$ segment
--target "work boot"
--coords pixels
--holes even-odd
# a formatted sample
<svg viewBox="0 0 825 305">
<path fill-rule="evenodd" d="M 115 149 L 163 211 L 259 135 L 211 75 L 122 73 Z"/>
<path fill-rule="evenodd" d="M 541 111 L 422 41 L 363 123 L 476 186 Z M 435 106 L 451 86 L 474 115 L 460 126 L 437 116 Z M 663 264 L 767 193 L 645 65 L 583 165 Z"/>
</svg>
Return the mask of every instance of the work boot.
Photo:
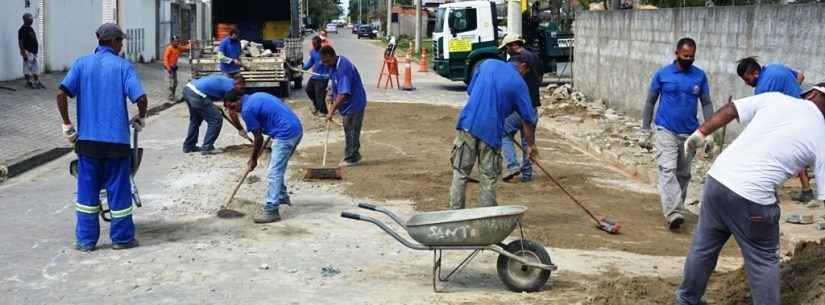
<svg viewBox="0 0 825 305">
<path fill-rule="evenodd" d="M 524 183 L 529 182 L 533 180 L 532 175 L 522 175 L 520 179 L 520 181 Z"/>
<path fill-rule="evenodd" d="M 354 166 L 358 164 L 358 161 L 354 162 L 352 162 L 345 160 L 343 160 L 339 162 L 338 166 L 341 167 L 350 167 Z"/>
<path fill-rule="evenodd" d="M 667 219 L 667 226 L 669 230 L 675 230 L 679 229 L 684 222 L 684 219 L 682 215 L 678 213 L 675 213 L 670 215 Z"/>
<path fill-rule="evenodd" d="M 521 170 L 520 169 L 518 170 L 512 171 L 502 177 L 502 180 L 505 182 L 512 182 L 512 179 L 521 174 Z"/>
<path fill-rule="evenodd" d="M 112 249 L 115 250 L 122 250 L 134 248 L 140 245 L 137 239 L 133 239 L 132 241 L 126 243 L 120 244 L 113 244 Z"/>
<path fill-rule="evenodd" d="M 811 190 L 801 190 L 799 193 L 793 196 L 792 197 L 793 200 L 798 202 L 801 203 L 806 203 L 814 199 L 813 191 Z"/>
<path fill-rule="evenodd" d="M 38 81 L 35 86 L 38 89 L 46 89 L 46 88 L 42 83 Z"/>
<path fill-rule="evenodd" d="M 280 221 L 281 219 L 279 212 L 276 210 L 273 212 L 269 212 L 262 210 L 261 210 L 258 215 L 256 215 L 253 219 L 254 223 L 261 224 L 271 223 Z"/>
<path fill-rule="evenodd" d="M 193 146 L 195 147 L 184 147 L 183 149 L 183 153 L 201 152 L 201 148 L 197 146 Z"/>
<path fill-rule="evenodd" d="M 211 155 L 219 153 L 219 151 L 213 147 L 214 148 L 201 148 L 201 152 L 200 150 L 201 155 Z"/>
<path fill-rule="evenodd" d="M 91 252 L 95 250 L 96 249 L 95 245 L 87 245 L 75 244 L 75 249 L 82 252 Z"/>
<path fill-rule="evenodd" d="M 35 87 L 33 83 L 29 82 L 27 82 L 25 86 L 27 87 L 25 88 L 31 89 L 35 89 Z"/>
</svg>

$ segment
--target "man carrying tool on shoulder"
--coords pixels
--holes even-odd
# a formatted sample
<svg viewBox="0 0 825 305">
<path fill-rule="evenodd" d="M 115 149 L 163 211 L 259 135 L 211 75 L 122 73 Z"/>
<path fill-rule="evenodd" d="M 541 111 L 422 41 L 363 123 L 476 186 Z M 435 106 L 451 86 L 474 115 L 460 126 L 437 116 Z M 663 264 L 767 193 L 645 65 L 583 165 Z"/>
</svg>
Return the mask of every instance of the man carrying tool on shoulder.
<svg viewBox="0 0 825 305">
<path fill-rule="evenodd" d="M 335 113 L 339 109 L 342 116 L 346 141 L 345 157 L 338 165 L 343 167 L 356 165 L 362 158 L 360 151 L 360 136 L 367 100 L 366 93 L 358 69 L 345 57 L 336 55 L 335 50 L 330 46 L 325 46 L 320 49 L 321 62 L 330 68 L 331 94 L 333 99 L 333 103 L 327 114 L 327 120 L 331 122 Z"/>
<path fill-rule="evenodd" d="M 729 147 L 719 155 L 709 171 L 704 187 L 698 226 L 694 232 L 693 240 L 684 268 L 684 278 L 677 292 L 676 305 L 700 305 L 709 279 L 714 270 L 720 251 L 732 234 L 741 250 L 754 305 L 780 305 L 780 289 L 779 230 L 780 212 L 776 190 L 788 179 L 807 167 L 813 167 L 818 186 L 817 199 L 825 201 L 825 83 L 820 83 L 804 94 L 804 100 L 773 92 L 748 97 L 725 105 L 686 140 L 684 147 L 685 155 L 693 155 L 704 143 L 707 135 L 735 120 L 747 125 Z"/>
<path fill-rule="evenodd" d="M 138 247 L 132 215 L 132 205 L 130 175 L 132 169 L 129 122 L 138 133 L 145 125 L 144 121 L 148 102 L 136 72 L 130 63 L 118 56 L 123 46 L 123 40 L 127 38 L 117 24 L 107 23 L 100 26 L 96 32 L 99 44 L 94 53 L 77 59 L 62 82 L 57 97 L 57 104 L 63 123 L 63 134 L 74 144 L 78 159 L 76 215 L 76 249 L 86 252 L 95 250 L 100 233 L 98 216 L 101 211 L 100 188 L 106 188 L 108 197 L 107 201 L 111 210 L 111 225 L 110 236 L 115 250 Z M 79 124 L 75 131 L 68 113 L 68 98 L 75 98 L 77 102 L 77 120 Z M 126 98 L 137 104 L 139 113 L 130 120 L 128 114 Z"/>
<path fill-rule="evenodd" d="M 188 51 L 190 47 L 189 42 L 185 45 L 180 45 L 180 37 L 172 35 L 169 46 L 168 45 L 164 52 L 164 67 L 166 71 L 166 78 L 169 91 L 168 101 L 175 101 L 175 95 L 178 82 L 177 77 L 178 66 L 177 65 L 181 53 Z"/>
<path fill-rule="evenodd" d="M 188 153 L 200 151 L 202 155 L 208 155 L 216 152 L 214 144 L 220 133 L 223 121 L 221 110 L 212 102 L 221 100 L 231 90 L 244 90 L 245 82 L 242 76 L 236 74 L 233 79 L 219 74 L 199 78 L 187 84 L 183 91 L 183 95 L 189 111 L 189 124 L 187 134 L 183 144 L 183 152 Z M 208 125 L 201 148 L 196 146 L 200 125 L 205 120 Z M 241 129 L 236 112 L 230 110 L 231 123 Z M 248 138 L 247 134 L 240 129 L 239 133 L 242 137 Z"/>
<path fill-rule="evenodd" d="M 541 105 L 539 91 L 543 76 L 543 64 L 535 54 L 524 47 L 524 41 L 515 34 L 508 34 L 503 38 L 500 49 L 506 49 L 507 54 L 512 58 L 517 56 L 528 65 L 530 71 L 526 74 L 523 77 L 528 89 L 533 108 L 535 109 Z M 520 167 L 515 150 L 514 143 L 511 137 L 517 131 L 521 131 L 521 119 L 516 111 L 507 118 L 508 135 L 502 138 L 502 152 L 505 159 L 508 173 L 501 179 L 506 182 L 510 182 L 516 176 L 521 175 L 521 182 L 528 182 L 532 180 L 532 165 L 527 155 L 522 155 L 522 163 Z M 525 133 L 522 130 L 521 135 L 521 144 L 526 152 L 528 142 L 525 137 Z M 533 142 L 535 142 L 535 129 L 533 135 Z"/>
<path fill-rule="evenodd" d="M 259 214 L 253 218 L 255 223 L 269 223 L 279 221 L 284 213 L 283 209 L 291 203 L 285 183 L 285 173 L 290 159 L 302 138 L 303 130 L 300 120 L 289 107 L 281 99 L 266 93 L 257 93 L 250 95 L 244 95 L 242 91 L 234 89 L 224 96 L 224 107 L 240 114 L 246 124 L 247 131 L 253 133 L 254 143 L 252 152 L 246 168 L 250 172 L 256 168 L 259 154 L 264 143 L 262 133 L 275 140 L 271 147 L 272 149 L 269 166 L 267 191 L 265 205 Z"/>
<path fill-rule="evenodd" d="M 683 207 L 691 176 L 691 164 L 693 156 L 685 156 L 680 149 L 686 139 L 699 125 L 697 118 L 697 102 L 701 103 L 703 116 L 706 121 L 713 113 L 708 81 L 704 71 L 693 65 L 696 51 L 696 43 L 690 38 L 682 38 L 677 43 L 674 62 L 658 70 L 652 79 L 647 99 L 644 105 L 642 130 L 646 133 L 639 142 L 640 146 L 650 149 L 651 138 L 655 138 L 656 160 L 658 167 L 658 186 L 663 213 L 666 221 L 666 227 L 671 230 L 676 230 L 683 224 L 684 218 L 680 212 Z M 656 127 L 655 134 L 651 129 L 651 121 L 657 99 L 660 103 L 655 118 Z M 708 141 L 708 146 L 713 143 Z"/>
<path fill-rule="evenodd" d="M 754 96 L 766 92 L 779 92 L 795 98 L 799 98 L 802 92 L 801 85 L 805 78 L 803 74 L 788 67 L 780 64 L 772 64 L 761 66 L 755 57 L 749 57 L 738 60 L 737 73 L 747 85 L 754 87 Z M 801 189 L 799 194 L 792 197 L 793 200 L 804 203 L 809 201 L 814 198 L 807 171 L 803 170 L 799 174 Z"/>
<path fill-rule="evenodd" d="M 479 163 L 480 171 L 479 187 L 480 191 L 478 207 L 496 206 L 496 181 L 501 172 L 501 156 L 500 152 L 502 139 L 505 135 L 505 119 L 516 111 L 521 119 L 527 145 L 526 153 L 529 159 L 537 156 L 538 152 L 532 137 L 537 119 L 537 115 L 530 99 L 529 92 L 523 78 L 529 71 L 529 65 L 516 56 L 508 63 L 494 59 L 486 60 L 479 65 L 467 89 L 469 97 L 465 107 L 461 112 L 456 127 L 458 133 L 452 150 L 451 159 L 453 175 L 449 198 L 449 209 L 465 209 L 465 196 L 468 177 L 477 161 Z"/>
</svg>

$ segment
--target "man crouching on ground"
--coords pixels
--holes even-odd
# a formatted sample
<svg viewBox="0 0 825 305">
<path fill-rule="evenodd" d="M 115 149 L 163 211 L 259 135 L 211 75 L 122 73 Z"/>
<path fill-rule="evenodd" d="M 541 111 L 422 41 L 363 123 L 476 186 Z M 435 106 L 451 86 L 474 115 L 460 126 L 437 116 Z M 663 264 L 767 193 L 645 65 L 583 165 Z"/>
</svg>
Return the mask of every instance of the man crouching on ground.
<svg viewBox="0 0 825 305">
<path fill-rule="evenodd" d="M 257 165 L 257 160 L 264 142 L 262 134 L 265 134 L 275 140 L 271 147 L 271 154 L 267 179 L 268 183 L 265 205 L 260 214 L 254 218 L 254 223 L 268 223 L 280 221 L 282 212 L 278 210 L 284 205 L 292 205 L 285 184 L 285 174 L 288 162 L 302 138 L 303 132 L 300 120 L 290 108 L 281 99 L 266 93 L 257 93 L 250 95 L 244 95 L 241 90 L 234 89 L 224 96 L 224 107 L 235 112 L 239 112 L 246 125 L 247 131 L 253 134 L 254 142 L 252 154 L 247 164 L 247 171 L 252 172 Z"/>
<path fill-rule="evenodd" d="M 537 114 L 533 107 L 527 86 L 522 77 L 529 72 L 529 66 L 515 55 L 509 63 L 494 59 L 487 60 L 480 64 L 467 89 L 469 96 L 468 102 L 460 114 L 456 128 L 458 132 L 452 151 L 451 160 L 453 168 L 453 176 L 449 199 L 449 209 L 465 209 L 465 194 L 468 177 L 477 161 L 480 167 L 480 193 L 478 207 L 497 206 L 495 188 L 497 179 L 501 172 L 501 141 L 505 134 L 504 124 L 506 118 L 516 111 L 522 119 L 523 131 L 528 142 L 526 155 L 531 158 L 538 154 L 532 137 L 537 119 Z"/>
</svg>

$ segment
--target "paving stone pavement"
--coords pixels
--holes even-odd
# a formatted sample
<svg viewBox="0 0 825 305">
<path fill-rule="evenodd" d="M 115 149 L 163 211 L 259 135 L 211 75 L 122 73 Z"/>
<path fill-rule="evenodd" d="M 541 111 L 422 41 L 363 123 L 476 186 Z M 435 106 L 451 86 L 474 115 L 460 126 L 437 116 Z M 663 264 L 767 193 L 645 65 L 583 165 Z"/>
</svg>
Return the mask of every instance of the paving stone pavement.
<svg viewBox="0 0 825 305">
<path fill-rule="evenodd" d="M 55 98 L 59 84 L 65 76 L 65 72 L 42 74 L 40 79 L 47 89 L 34 90 L 26 88 L 24 79 L 0 82 L 0 86 L 16 89 L 12 91 L 0 88 L 0 145 L 0 167 L 7 166 L 22 159 L 56 148 L 71 146 L 62 135 L 60 118 L 57 108 Z M 159 63 L 150 63 L 146 64 L 134 64 L 148 97 L 150 107 L 167 102 L 166 98 L 163 66 Z M 182 66 L 179 74 L 178 97 L 182 87 L 189 79 L 188 67 Z M 76 105 L 74 99 L 69 102 L 70 115 L 76 123 L 75 109 Z M 137 112 L 137 107 L 130 103 L 129 111 L 132 115 Z"/>
</svg>

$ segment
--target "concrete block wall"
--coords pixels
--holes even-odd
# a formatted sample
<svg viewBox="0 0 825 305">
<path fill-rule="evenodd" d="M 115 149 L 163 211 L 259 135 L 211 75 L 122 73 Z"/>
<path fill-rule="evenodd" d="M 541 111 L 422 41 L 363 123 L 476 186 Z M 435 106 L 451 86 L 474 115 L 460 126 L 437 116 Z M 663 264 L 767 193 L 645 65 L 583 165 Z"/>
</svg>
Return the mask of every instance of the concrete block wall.
<svg viewBox="0 0 825 305">
<path fill-rule="evenodd" d="M 673 61 L 676 42 L 682 37 L 690 37 L 697 41 L 697 55 L 695 64 L 707 72 L 715 108 L 724 103 L 729 94 L 735 99 L 752 95 L 752 90 L 736 74 L 736 60 L 748 56 L 759 56 L 761 64 L 782 63 L 805 74 L 807 83 L 825 81 L 825 4 L 804 4 L 668 9 L 645 11 L 624 10 L 579 13 L 574 24 L 575 40 L 574 81 L 576 88 L 592 98 L 605 100 L 611 108 L 639 117 L 651 78 L 657 69 Z M 727 134 L 736 134 L 740 127 L 735 125 Z"/>
<path fill-rule="evenodd" d="M 96 29 L 102 24 L 103 4 L 101 0 L 56 0 L 47 2 L 44 16 L 45 28 L 43 40 L 45 41 L 45 69 L 50 72 L 67 70 L 78 57 L 91 53 L 97 45 L 95 34 Z"/>
</svg>

